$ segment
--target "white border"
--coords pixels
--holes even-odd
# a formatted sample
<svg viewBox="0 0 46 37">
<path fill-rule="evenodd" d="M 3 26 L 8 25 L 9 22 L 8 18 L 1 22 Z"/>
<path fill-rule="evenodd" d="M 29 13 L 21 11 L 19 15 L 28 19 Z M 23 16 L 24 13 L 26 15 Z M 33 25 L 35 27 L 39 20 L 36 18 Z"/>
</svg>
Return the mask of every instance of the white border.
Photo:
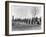
<svg viewBox="0 0 46 37">
<path fill-rule="evenodd" d="M 9 34 L 21 34 L 32 33 L 39 33 L 43 32 L 44 27 L 44 23 L 42 22 L 44 22 L 43 18 L 44 16 L 42 16 L 42 21 L 41 28 L 40 30 L 34 30 L 22 31 L 12 31 L 12 21 L 11 23 L 12 18 L 11 11 L 11 7 L 12 5 L 16 5 L 27 6 L 41 6 L 42 7 L 41 10 L 42 13 L 41 14 L 43 15 L 43 11 L 44 13 L 43 9 L 43 5 L 39 5 L 33 4 L 28 4 L 16 3 L 9 3 Z"/>
</svg>

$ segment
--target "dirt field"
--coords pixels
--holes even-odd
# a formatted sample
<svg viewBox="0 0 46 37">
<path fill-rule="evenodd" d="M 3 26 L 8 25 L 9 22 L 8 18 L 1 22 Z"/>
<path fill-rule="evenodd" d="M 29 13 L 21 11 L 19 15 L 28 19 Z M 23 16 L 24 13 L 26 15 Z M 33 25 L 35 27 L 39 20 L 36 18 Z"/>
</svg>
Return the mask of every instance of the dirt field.
<svg viewBox="0 0 46 37">
<path fill-rule="evenodd" d="M 37 30 L 41 29 L 41 25 L 37 25 L 27 24 L 17 24 L 14 22 L 13 21 L 12 27 L 12 31 L 19 31 L 30 30 Z"/>
</svg>

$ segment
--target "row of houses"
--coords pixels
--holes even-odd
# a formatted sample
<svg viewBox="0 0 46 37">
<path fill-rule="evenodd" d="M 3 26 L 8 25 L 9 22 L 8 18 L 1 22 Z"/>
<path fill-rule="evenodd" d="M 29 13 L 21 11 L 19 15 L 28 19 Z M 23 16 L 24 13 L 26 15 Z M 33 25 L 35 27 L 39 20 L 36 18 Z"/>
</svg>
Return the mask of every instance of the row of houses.
<svg viewBox="0 0 46 37">
<path fill-rule="evenodd" d="M 25 19 L 27 18 L 23 19 L 18 18 L 20 19 L 14 19 L 14 17 L 11 19 L 15 22 L 21 23 L 24 24 L 36 24 L 40 25 L 41 23 L 41 16 L 40 18 L 36 17 L 32 17 L 32 20 L 31 18 L 29 19 Z"/>
</svg>

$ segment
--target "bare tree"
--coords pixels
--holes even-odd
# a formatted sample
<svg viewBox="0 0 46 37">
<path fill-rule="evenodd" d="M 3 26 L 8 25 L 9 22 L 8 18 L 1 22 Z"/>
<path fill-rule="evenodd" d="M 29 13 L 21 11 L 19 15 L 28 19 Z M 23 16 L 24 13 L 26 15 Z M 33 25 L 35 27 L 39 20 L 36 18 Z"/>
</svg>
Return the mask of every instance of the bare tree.
<svg viewBox="0 0 46 37">
<path fill-rule="evenodd" d="M 35 17 L 36 17 L 36 16 L 39 12 L 39 8 L 37 7 L 32 7 L 32 16 Z"/>
</svg>

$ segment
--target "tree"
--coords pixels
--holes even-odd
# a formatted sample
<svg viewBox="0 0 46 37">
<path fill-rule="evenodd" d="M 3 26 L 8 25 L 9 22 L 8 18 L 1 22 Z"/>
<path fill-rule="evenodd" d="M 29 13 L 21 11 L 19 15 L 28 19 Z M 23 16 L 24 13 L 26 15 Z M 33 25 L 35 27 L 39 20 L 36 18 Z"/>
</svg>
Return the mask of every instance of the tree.
<svg viewBox="0 0 46 37">
<path fill-rule="evenodd" d="M 33 17 L 35 17 L 39 12 L 39 7 L 32 7 L 32 12 L 31 12 Z"/>
</svg>

